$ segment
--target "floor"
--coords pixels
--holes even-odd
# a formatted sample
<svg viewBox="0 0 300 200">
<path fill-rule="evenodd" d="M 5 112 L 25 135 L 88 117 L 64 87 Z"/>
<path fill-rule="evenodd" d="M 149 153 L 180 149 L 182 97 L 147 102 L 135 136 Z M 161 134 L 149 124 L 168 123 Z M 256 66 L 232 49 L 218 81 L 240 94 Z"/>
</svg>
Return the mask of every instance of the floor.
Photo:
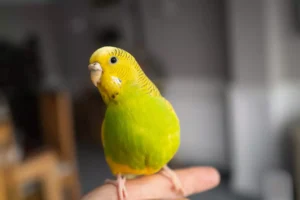
<svg viewBox="0 0 300 200">
<path fill-rule="evenodd" d="M 102 150 L 98 145 L 85 144 L 81 142 L 78 146 L 78 156 L 80 176 L 83 192 L 85 194 L 90 191 L 102 184 L 105 179 L 112 177 L 103 156 Z M 211 200 L 255 200 L 244 197 L 240 197 L 234 194 L 228 189 L 228 185 L 226 184 L 226 180 L 222 180 L 222 184 L 221 184 L 216 188 L 212 190 L 196 195 L 189 197 L 192 200 L 204 199 Z"/>
</svg>

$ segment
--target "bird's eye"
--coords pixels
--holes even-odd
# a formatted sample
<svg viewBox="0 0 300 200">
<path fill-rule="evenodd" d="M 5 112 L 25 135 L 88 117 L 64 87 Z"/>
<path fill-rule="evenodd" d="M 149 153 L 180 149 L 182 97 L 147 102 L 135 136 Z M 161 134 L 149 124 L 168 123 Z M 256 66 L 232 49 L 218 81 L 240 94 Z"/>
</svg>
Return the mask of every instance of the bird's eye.
<svg viewBox="0 0 300 200">
<path fill-rule="evenodd" d="M 114 64 L 117 62 L 117 58 L 115 57 L 111 57 L 110 60 L 111 63 Z"/>
</svg>

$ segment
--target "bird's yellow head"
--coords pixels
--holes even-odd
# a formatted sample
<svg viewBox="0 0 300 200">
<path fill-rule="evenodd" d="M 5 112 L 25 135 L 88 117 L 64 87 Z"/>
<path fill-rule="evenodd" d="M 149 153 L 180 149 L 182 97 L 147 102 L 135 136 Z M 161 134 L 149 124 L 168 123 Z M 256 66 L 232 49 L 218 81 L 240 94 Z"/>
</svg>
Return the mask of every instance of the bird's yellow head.
<svg viewBox="0 0 300 200">
<path fill-rule="evenodd" d="M 101 77 L 106 74 L 112 77 L 115 81 L 117 77 L 120 81 L 125 81 L 131 79 L 137 78 L 137 75 L 135 78 L 136 70 L 135 66 L 137 64 L 133 56 L 129 53 L 122 49 L 116 47 L 107 46 L 100 48 L 95 51 L 90 58 L 89 65 L 89 69 L 91 72 L 91 80 L 96 87 L 102 81 Z"/>
<path fill-rule="evenodd" d="M 99 90 L 104 100 L 107 104 L 111 100 L 116 100 L 120 92 L 122 85 L 123 85 L 130 81 L 138 81 L 139 75 L 141 73 L 141 69 L 133 56 L 129 53 L 122 49 L 116 47 L 106 46 L 96 50 L 90 58 L 89 64 L 88 69 L 89 67 L 91 79 L 93 83 Z"/>
</svg>

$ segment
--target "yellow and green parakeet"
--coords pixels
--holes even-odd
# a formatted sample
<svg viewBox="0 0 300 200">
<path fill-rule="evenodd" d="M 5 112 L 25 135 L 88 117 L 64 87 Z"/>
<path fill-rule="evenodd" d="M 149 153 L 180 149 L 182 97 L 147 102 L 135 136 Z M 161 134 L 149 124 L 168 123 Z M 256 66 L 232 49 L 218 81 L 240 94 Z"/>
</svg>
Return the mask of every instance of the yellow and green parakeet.
<svg viewBox="0 0 300 200">
<path fill-rule="evenodd" d="M 111 170 L 112 174 L 116 176 L 118 180 L 108 180 L 105 182 L 113 184 L 118 188 L 118 193 L 119 199 L 126 199 L 127 195 L 125 184 L 126 179 L 135 177 L 141 175 L 149 175 L 160 172 L 171 180 L 176 190 L 182 194 L 184 193 L 181 183 L 176 174 L 167 165 L 177 152 L 180 144 L 180 122 L 171 104 L 162 96 L 157 88 L 146 75 L 140 67 L 135 58 L 125 50 L 115 47 L 106 46 L 98 49 L 91 55 L 88 68 L 89 68 L 92 82 L 98 89 L 107 108 L 103 122 L 101 136 L 106 160 Z"/>
</svg>

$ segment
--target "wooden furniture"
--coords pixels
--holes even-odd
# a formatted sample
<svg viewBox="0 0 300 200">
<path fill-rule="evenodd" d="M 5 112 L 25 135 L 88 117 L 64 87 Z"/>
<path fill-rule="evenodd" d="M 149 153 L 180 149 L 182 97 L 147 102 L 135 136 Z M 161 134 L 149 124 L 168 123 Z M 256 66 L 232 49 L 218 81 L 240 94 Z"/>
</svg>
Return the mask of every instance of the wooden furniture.
<svg viewBox="0 0 300 200">
<path fill-rule="evenodd" d="M 13 137 L 12 136 L 12 128 L 11 121 L 9 120 L 4 120 L 0 122 L 0 146 L 6 145 L 5 146 L 12 141 Z"/>
<path fill-rule="evenodd" d="M 8 117 L 7 119 L 3 120 L 0 121 L 0 167 L 9 163 L 13 163 L 16 162 L 21 159 L 20 156 L 17 151 L 17 147 L 15 139 L 13 132 L 13 126 L 11 121 Z"/>
<path fill-rule="evenodd" d="M 57 91 L 53 92 L 45 92 L 41 95 L 40 102 L 41 116 L 42 128 L 46 145 L 57 152 L 60 161 L 59 168 L 62 185 L 68 190 L 70 195 L 67 199 L 74 200 L 79 200 L 81 195 L 80 188 L 75 151 L 73 123 L 72 102 L 70 97 L 68 93 L 64 91 Z"/>
<path fill-rule="evenodd" d="M 69 195 L 64 199 L 76 200 L 80 200 L 80 186 L 78 176 L 75 151 L 72 108 L 71 98 L 67 92 L 43 92 L 40 97 L 41 122 L 45 144 L 50 150 L 44 151 L 40 151 L 34 155 L 32 155 L 23 161 L 17 153 L 17 146 L 13 132 L 13 126 L 12 122 L 9 118 L 0 121 L 0 200 L 19 200 L 24 199 L 27 195 L 23 187 L 29 185 L 33 182 L 38 182 L 42 184 L 43 190 L 43 199 L 50 200 L 62 200 L 65 189 L 67 189 Z"/>
<path fill-rule="evenodd" d="M 93 90 L 87 90 L 74 101 L 74 108 L 75 122 L 77 132 L 77 136 L 80 141 L 86 141 L 87 143 L 91 143 L 100 147 L 102 147 L 101 134 L 101 125 L 104 118 L 105 114 L 106 107 L 98 91 Z"/>
<path fill-rule="evenodd" d="M 21 200 L 25 199 L 26 195 L 26 191 L 22 188 L 27 184 L 35 182 L 39 182 L 42 184 L 43 192 L 43 199 L 48 200 L 62 200 L 63 196 L 59 175 L 57 168 L 58 164 L 58 160 L 56 154 L 52 151 L 44 151 L 32 156 L 24 161 L 20 163 L 12 164 L 1 168 L 0 171 L 1 176 L 0 181 L 0 199 L 7 200 Z"/>
<path fill-rule="evenodd" d="M 13 131 L 13 126 L 9 116 L 2 116 L 0 122 L 0 200 L 8 200 L 8 191 L 7 178 L 8 176 L 5 169 L 10 165 L 18 162 L 20 158 L 16 155 L 16 145 L 14 136 Z"/>
<path fill-rule="evenodd" d="M 0 166 L 0 200 L 8 200 L 7 190 L 6 186 L 5 173 L 4 168 L 3 170 Z"/>
</svg>

